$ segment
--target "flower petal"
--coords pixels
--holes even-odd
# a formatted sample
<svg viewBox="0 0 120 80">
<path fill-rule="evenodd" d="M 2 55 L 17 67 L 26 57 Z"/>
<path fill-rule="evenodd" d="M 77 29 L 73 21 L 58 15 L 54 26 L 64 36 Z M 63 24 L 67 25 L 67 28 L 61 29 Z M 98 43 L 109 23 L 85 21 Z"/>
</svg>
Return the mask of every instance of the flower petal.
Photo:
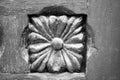
<svg viewBox="0 0 120 80">
<path fill-rule="evenodd" d="M 68 18 L 67 20 L 67 16 L 63 15 L 64 16 L 60 16 L 58 19 L 58 23 L 56 35 L 57 37 L 61 37 L 61 35 L 63 32 L 66 26 Z"/>
<path fill-rule="evenodd" d="M 48 18 L 44 16 L 40 16 L 39 18 L 42 23 L 43 24 L 46 31 L 48 35 L 50 35 L 53 39 L 54 36 L 51 31 L 49 27 L 49 19 Z"/>
<path fill-rule="evenodd" d="M 67 54 L 63 49 L 62 52 L 66 65 L 66 69 L 67 68 L 69 72 L 73 72 L 73 66 L 70 60 L 70 59 Z"/>
<path fill-rule="evenodd" d="M 48 42 L 49 42 L 46 38 L 41 35 L 37 33 L 32 32 L 32 33 L 29 34 L 28 37 L 30 40 L 39 40 L 43 42 L 43 41 Z"/>
<path fill-rule="evenodd" d="M 44 36 L 45 37 L 50 40 L 53 38 L 47 33 L 47 32 L 44 27 L 43 23 L 41 22 L 39 18 L 32 18 L 33 20 L 33 24 L 34 24 L 36 28 L 42 36 L 43 34 Z"/>
<path fill-rule="evenodd" d="M 62 52 L 61 51 L 57 51 L 55 55 L 54 56 L 54 61 L 53 68 L 52 66 L 53 71 L 57 71 L 60 72 L 65 68 L 65 64 L 64 59 L 62 55 Z"/>
<path fill-rule="evenodd" d="M 82 20 L 81 16 L 80 18 L 75 19 L 71 27 L 70 28 L 70 29 L 63 39 L 66 40 L 69 35 L 74 32 L 74 30 L 80 26 Z"/>
<path fill-rule="evenodd" d="M 47 53 L 47 55 L 43 61 L 42 62 L 39 68 L 38 69 L 39 72 L 43 71 L 45 68 L 46 64 L 48 61 L 50 57 L 52 49 L 51 51 L 50 49 Z"/>
<path fill-rule="evenodd" d="M 58 19 L 57 17 L 52 15 L 52 16 L 49 17 L 49 26 L 51 30 L 51 31 L 54 35 L 55 37 L 57 29 Z"/>
<path fill-rule="evenodd" d="M 79 34 L 81 30 L 83 27 L 81 26 L 74 31 L 74 32 L 69 35 L 67 39 L 68 39 L 75 35 Z"/>
<path fill-rule="evenodd" d="M 64 47 L 68 49 L 69 50 L 77 52 L 81 52 L 83 49 L 84 45 L 81 43 L 77 44 L 64 44 Z"/>
<path fill-rule="evenodd" d="M 64 58 L 62 54 L 63 54 L 62 51 L 58 51 L 60 52 L 58 53 L 60 57 L 59 56 L 61 63 L 61 67 L 64 68 L 65 68 L 65 62 Z"/>
<path fill-rule="evenodd" d="M 46 48 L 46 49 L 38 53 L 32 53 L 30 56 L 30 61 L 32 62 L 36 60 L 37 58 L 46 53 L 51 50 L 49 49 L 51 48 Z"/>
<path fill-rule="evenodd" d="M 54 61 L 54 56 L 55 52 L 54 49 L 51 53 L 51 55 L 48 61 L 47 66 L 48 70 L 53 72 L 52 68 Z"/>
<path fill-rule="evenodd" d="M 28 25 L 29 29 L 35 32 L 39 32 L 35 27 L 35 26 L 30 23 Z"/>
<path fill-rule="evenodd" d="M 66 35 L 70 28 L 72 24 L 76 18 L 75 17 L 71 17 L 67 22 L 67 24 L 65 30 L 63 32 L 61 37 L 64 38 L 65 34 Z"/>
<path fill-rule="evenodd" d="M 37 70 L 43 60 L 47 55 L 49 53 L 44 53 L 46 54 L 41 55 L 38 59 L 31 64 L 31 70 Z"/>
<path fill-rule="evenodd" d="M 48 62 L 48 66 L 47 64 L 48 68 L 48 70 L 52 72 L 62 72 L 65 68 L 65 64 L 63 56 L 61 51 L 54 51 L 54 52 L 51 56 Z"/>
<path fill-rule="evenodd" d="M 70 50 L 68 50 L 73 56 L 77 57 L 78 60 L 81 61 L 83 57 L 82 56 L 82 55 Z M 63 48 L 66 50 L 68 49 Z"/>
<path fill-rule="evenodd" d="M 80 62 L 78 61 L 77 57 L 76 57 L 72 54 L 74 53 L 68 50 L 65 50 L 65 51 L 70 59 L 72 63 L 74 71 L 79 71 L 81 66 Z"/>
<path fill-rule="evenodd" d="M 41 43 L 37 44 L 33 44 L 29 45 L 28 49 L 32 52 L 37 52 L 42 50 L 50 46 L 52 44 L 48 43 Z"/>
<path fill-rule="evenodd" d="M 83 33 L 79 33 L 79 34 L 73 36 L 69 39 L 66 41 L 64 42 L 67 43 L 81 43 L 79 42 L 83 41 L 84 37 L 84 34 Z"/>
</svg>

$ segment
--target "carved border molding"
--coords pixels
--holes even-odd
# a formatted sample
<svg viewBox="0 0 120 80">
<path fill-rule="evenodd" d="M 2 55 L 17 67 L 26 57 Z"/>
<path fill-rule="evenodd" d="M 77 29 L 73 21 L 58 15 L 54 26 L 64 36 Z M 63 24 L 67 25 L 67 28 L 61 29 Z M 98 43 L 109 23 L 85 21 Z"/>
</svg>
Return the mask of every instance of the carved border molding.
<svg viewBox="0 0 120 80">
<path fill-rule="evenodd" d="M 26 48 L 28 49 L 28 53 L 29 57 L 30 68 L 32 72 L 85 72 L 86 68 L 86 62 L 90 54 L 94 52 L 94 42 L 92 29 L 89 28 L 91 27 L 87 25 L 87 15 L 83 14 L 76 14 L 73 12 L 72 11 L 60 6 L 55 6 L 50 7 L 46 7 L 39 12 L 40 13 L 28 15 L 29 19 L 29 21 L 28 25 L 25 29 L 24 31 L 26 36 L 25 35 Z"/>
</svg>

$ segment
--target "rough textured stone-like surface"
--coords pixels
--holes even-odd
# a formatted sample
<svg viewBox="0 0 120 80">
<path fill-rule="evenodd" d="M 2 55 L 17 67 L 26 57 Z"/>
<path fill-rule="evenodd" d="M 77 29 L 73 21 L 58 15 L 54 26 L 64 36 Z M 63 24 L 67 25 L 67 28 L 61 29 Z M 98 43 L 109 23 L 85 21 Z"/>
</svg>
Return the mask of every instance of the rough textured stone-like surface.
<svg viewBox="0 0 120 80">
<path fill-rule="evenodd" d="M 61 6 L 59 5 L 64 6 L 78 13 L 86 13 L 87 8 L 86 5 L 86 1 L 88 0 L 75 0 L 77 1 L 69 0 L 50 0 L 52 1 L 46 0 L 13 0 L 1 0 L 0 3 L 0 29 L 1 41 L 0 39 L 1 44 L 0 48 L 1 52 L 0 64 L 0 72 L 9 73 L 22 73 L 29 72 L 28 62 L 26 58 L 27 58 L 27 54 L 25 52 L 23 55 L 24 46 L 21 42 L 21 35 L 24 28 L 27 24 L 27 14 L 32 14 L 38 12 L 43 8 L 49 6 L 56 5 Z M 3 40 L 2 38 L 3 36 Z"/>
<path fill-rule="evenodd" d="M 26 19 L 25 20 L 24 16 L 20 15 L 11 15 L 7 16 L 1 16 L 1 23 L 0 21 L 1 25 L 0 28 L 4 31 L 1 33 L 2 37 L 1 44 L 2 48 L 0 49 L 2 50 L 1 53 L 2 51 L 1 55 L 2 53 L 0 60 L 0 72 L 17 73 L 26 72 L 27 69 L 28 71 L 27 62 L 22 57 L 21 50 L 22 52 L 21 48 L 23 45 L 21 43 L 21 33 L 23 29 L 23 26 L 25 26 L 24 23 Z"/>
<path fill-rule="evenodd" d="M 88 21 L 88 22 L 92 27 L 95 33 L 95 37 L 96 47 L 98 48 L 98 52 L 100 52 L 96 55 L 91 56 L 88 61 L 87 68 L 87 76 L 88 80 L 120 80 L 120 58 L 119 60 L 120 52 L 120 19 L 120 0 L 87 0 L 90 2 L 88 8 L 89 8 Z"/>
<path fill-rule="evenodd" d="M 92 27 L 95 32 L 95 38 L 96 46 L 99 50 L 99 54 L 97 56 L 95 55 L 89 58 L 89 61 L 87 65 L 87 76 L 88 80 L 120 80 L 120 71 L 119 66 L 120 62 L 119 59 L 120 47 L 119 43 L 120 39 L 119 37 L 120 31 L 120 0 L 87 0 L 90 2 L 88 8 L 89 8 L 88 15 L 88 22 Z M 0 0 L 0 35 L 3 35 L 2 28 L 7 33 L 8 31 L 1 26 L 6 26 L 7 29 L 8 20 L 12 23 L 13 16 L 16 14 L 25 13 L 34 13 L 34 11 L 37 12 L 43 8 L 43 7 L 52 5 L 56 4 L 57 5 L 64 5 L 64 6 L 69 8 L 78 13 L 85 12 L 86 12 L 86 8 L 84 4 L 83 5 L 80 3 L 84 3 L 83 0 L 33 0 Z M 14 56 L 19 54 L 20 57 L 21 54 L 15 52 L 15 49 L 11 51 L 6 49 L 5 46 L 1 46 L 0 49 L 2 55 L 2 53 L 4 54 L 3 58 L 0 59 L 0 64 L 6 64 L 4 68 L 8 68 L 4 70 L 7 72 L 13 72 L 12 66 L 16 64 L 18 66 L 14 66 L 17 68 L 14 71 L 19 70 L 16 72 L 21 72 L 23 67 L 24 66 L 18 65 L 17 64 L 25 63 L 24 62 L 24 60 L 19 57 L 19 58 Z M 10 80 L 10 78 L 9 76 L 5 75 L 6 76 L 1 75 L 3 78 L 3 80 Z M 30 80 L 28 79 L 23 79 L 23 75 L 21 78 L 21 80 Z M 21 21 L 25 22 L 24 21 L 24 18 L 23 20 L 20 16 Z M 9 41 L 9 38 L 6 38 L 7 41 Z M 6 45 L 7 48 L 11 47 L 8 45 L 9 46 Z M 13 63 L 17 60 L 18 60 L 17 63 Z M 14 47 L 13 46 L 10 49 L 16 48 Z M 4 52 L 4 50 L 5 49 L 8 51 Z M 10 36 L 10 34 L 6 35 L 9 36 Z M 1 42 L 2 40 L 0 38 L 0 40 Z M 13 21 L 17 22 L 16 20 Z M 0 37 L 1 38 L 3 36 L 1 36 Z M 40 79 L 38 78 L 37 78 L 38 80 Z M 10 17 L 11 15 L 11 19 Z M 12 78 L 11 76 L 11 78 L 13 80 Z"/>
<path fill-rule="evenodd" d="M 19 13 L 17 12 L 21 13 L 25 13 L 23 12 L 31 14 L 37 12 L 38 12 L 43 8 L 48 6 L 59 5 L 57 6 L 61 5 L 59 6 L 64 6 L 76 12 L 82 13 L 86 13 L 87 11 L 86 7 L 87 8 L 86 4 L 87 6 L 87 0 L 74 0 L 76 1 L 70 0 L 33 0 L 35 1 L 31 0 L 4 0 L 3 2 L 2 0 L 0 4 L 1 14 L 7 15 L 15 13 Z"/>
<path fill-rule="evenodd" d="M 30 67 L 31 71 L 43 72 L 47 71 L 48 72 L 80 72 L 84 70 L 85 70 L 85 61 L 83 64 L 82 61 L 87 57 L 84 57 L 85 53 L 87 52 L 83 51 L 87 48 L 85 47 L 86 43 L 86 37 L 85 39 L 86 33 L 87 32 L 83 31 L 85 29 L 84 24 L 85 26 L 85 21 L 83 24 L 84 17 L 82 16 L 75 18 L 76 16 L 69 17 L 65 16 L 49 16 L 49 18 L 45 16 L 39 16 L 41 17 L 31 18 L 33 19 L 33 23 L 29 23 L 28 29 L 33 31 L 29 33 L 26 38 L 29 38 L 28 47 L 29 52 L 30 54 L 30 58 L 29 58 L 31 66 Z M 34 30 L 30 28 L 33 27 L 34 29 Z M 70 23 L 73 23 L 71 26 Z M 55 19 L 56 21 L 53 20 Z M 55 24 L 58 23 L 57 25 Z M 82 64 L 84 65 L 81 65 Z"/>
<path fill-rule="evenodd" d="M 0 79 L 3 80 L 86 80 L 85 75 L 86 74 L 80 73 L 73 73 L 75 74 L 68 73 L 56 74 L 42 73 L 32 73 L 30 74 L 0 74 Z"/>
</svg>

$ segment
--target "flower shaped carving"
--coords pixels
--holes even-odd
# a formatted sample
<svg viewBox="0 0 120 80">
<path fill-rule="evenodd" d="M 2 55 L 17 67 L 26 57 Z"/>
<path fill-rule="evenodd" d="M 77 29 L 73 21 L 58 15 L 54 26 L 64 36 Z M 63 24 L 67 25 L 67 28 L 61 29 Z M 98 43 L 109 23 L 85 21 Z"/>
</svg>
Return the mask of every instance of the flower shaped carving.
<svg viewBox="0 0 120 80">
<path fill-rule="evenodd" d="M 32 22 L 28 24 L 30 25 L 28 26 L 31 31 L 28 35 L 28 38 L 31 43 L 30 43 L 28 47 L 30 53 L 30 57 L 31 67 L 30 65 L 31 70 L 41 72 L 43 72 L 47 70 L 49 72 L 62 72 L 66 70 L 70 72 L 73 72 L 80 71 L 81 66 L 81 62 L 83 57 L 81 54 L 81 53 L 84 48 L 84 42 L 83 44 L 84 39 L 84 35 L 85 35 L 83 31 L 82 30 L 83 26 L 81 26 L 82 18 L 83 17 L 68 17 L 64 15 L 60 16 L 56 16 L 52 15 L 50 16 L 46 16 L 32 17 Z"/>
</svg>

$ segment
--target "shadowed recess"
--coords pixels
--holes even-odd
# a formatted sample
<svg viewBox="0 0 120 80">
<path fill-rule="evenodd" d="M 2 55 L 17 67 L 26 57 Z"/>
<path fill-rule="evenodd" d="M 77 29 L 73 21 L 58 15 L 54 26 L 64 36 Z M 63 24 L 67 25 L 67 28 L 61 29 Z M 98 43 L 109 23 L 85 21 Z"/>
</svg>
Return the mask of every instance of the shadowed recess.
<svg viewBox="0 0 120 80">
<path fill-rule="evenodd" d="M 86 25 L 87 23 L 86 22 L 87 22 L 87 15 L 86 14 L 77 14 L 71 10 L 67 9 L 66 7 L 63 6 L 49 6 L 49 7 L 45 7 L 39 12 L 34 14 L 28 14 L 28 20 L 29 20 L 29 23 L 24 30 L 22 35 L 23 36 L 26 44 L 26 48 L 28 48 L 29 49 L 29 55 L 30 55 L 30 57 L 32 60 L 30 61 L 31 64 L 33 64 L 32 69 L 31 69 L 31 72 L 42 72 L 41 70 L 42 70 L 43 66 L 45 66 L 45 67 L 44 67 L 45 69 L 43 70 L 43 72 L 53 72 L 54 73 L 55 72 L 56 73 L 56 72 L 74 72 L 75 71 L 75 72 L 85 72 L 86 69 L 86 55 L 87 53 L 86 52 L 87 52 L 87 30 L 86 30 Z M 49 32 L 49 29 L 51 29 L 51 28 L 47 29 L 45 22 L 44 23 L 42 22 L 43 23 L 43 27 L 41 26 L 41 28 L 40 27 L 37 27 L 38 25 L 41 25 L 41 22 L 36 23 L 36 21 L 39 21 L 40 18 L 41 18 L 42 21 L 42 18 L 44 19 L 46 19 L 47 22 L 47 19 L 48 19 L 48 21 L 50 20 L 48 18 L 49 18 L 54 15 L 55 17 L 58 18 L 59 21 L 59 17 L 64 17 L 64 20 L 66 16 L 68 20 L 71 18 L 72 19 L 72 17 L 75 17 L 75 21 L 74 21 L 74 24 L 78 23 L 79 25 L 76 25 L 77 32 L 80 29 L 81 31 L 78 33 L 77 34 L 79 34 L 80 33 L 84 35 L 84 38 L 83 40 L 82 43 L 80 42 L 80 44 L 83 44 L 84 45 L 84 49 L 82 49 L 82 46 L 80 47 L 79 43 L 76 42 L 75 43 L 74 45 L 67 45 L 72 42 L 68 40 L 70 37 L 69 36 L 71 36 L 71 37 L 74 36 L 75 34 L 72 33 L 72 32 L 68 31 L 68 32 L 62 32 L 67 34 L 64 35 L 61 34 L 62 37 L 61 37 L 61 39 L 60 38 L 55 38 L 56 36 L 55 36 L 56 35 L 58 36 L 59 35 L 60 36 L 60 34 L 53 34 L 52 39 L 50 39 L 51 37 L 50 37 L 51 36 L 51 32 Z M 49 60 L 49 55 L 55 56 L 54 55 L 57 57 L 57 56 L 63 56 L 63 59 L 67 60 L 68 58 L 71 58 L 72 59 L 72 56 L 74 57 L 74 59 L 72 60 L 68 59 L 73 62 L 72 63 L 74 63 L 74 64 L 71 64 L 74 65 L 73 69 L 70 67 L 70 65 L 68 61 L 64 63 L 67 65 L 66 67 L 68 67 L 68 68 L 63 68 L 63 70 L 59 70 L 59 71 L 54 71 L 54 69 L 59 69 L 57 67 L 53 69 L 52 68 L 56 66 L 53 64 L 53 67 L 52 67 L 52 64 L 49 64 L 47 66 L 45 66 L 44 62 L 46 63 L 46 61 L 43 62 L 43 63 L 40 61 L 44 59 L 44 60 Z M 80 60 L 80 65 L 81 67 L 79 69 L 78 68 L 80 66 L 76 67 L 77 69 L 76 70 L 74 69 L 75 68 L 75 65 L 74 64 L 78 64 L 78 63 L 75 63 L 74 59 L 77 61 L 77 59 L 76 60 L 74 56 L 77 56 L 79 58 L 78 61 Z M 50 47 L 52 45 L 54 46 L 54 49 L 56 49 L 56 52 L 58 52 L 58 54 L 56 54 L 53 50 L 49 51 L 50 48 L 48 50 L 46 48 Z M 31 42 L 30 37 L 28 37 L 28 34 L 30 36 L 31 35 L 31 40 L 33 36 L 33 38 L 35 38 L 34 35 L 36 35 L 37 37 L 39 37 L 39 40 L 35 40 Z M 67 48 L 62 50 L 62 47 L 61 44 L 64 44 L 65 41 L 65 46 L 63 46 Z M 76 41 L 80 39 L 79 37 L 81 37 L 80 35 L 79 37 L 77 38 L 77 35 L 75 37 L 73 37 L 73 39 L 75 38 L 76 39 Z M 66 23 L 63 23 L 62 21 L 60 25 L 62 24 L 61 27 L 64 26 L 65 24 L 69 24 L 66 22 Z M 53 44 L 49 44 L 49 41 L 52 41 L 53 40 Z M 64 42 L 58 43 L 59 41 L 61 41 L 62 38 Z M 48 42 L 48 43 L 40 42 L 43 41 L 43 38 L 45 42 Z M 76 52 L 74 53 L 74 51 L 76 51 L 80 53 L 77 53 L 77 55 L 75 55 L 76 54 Z M 30 27 L 35 30 L 31 31 Z M 42 64 L 42 67 L 39 67 L 41 63 Z M 36 57 L 36 59 L 33 57 L 38 56 L 38 57 Z M 68 40 L 68 43 L 66 42 L 66 40 Z M 35 44 L 35 43 L 40 43 L 40 44 Z M 74 46 L 74 45 L 79 45 L 79 46 Z M 60 67 L 63 66 L 64 67 L 64 65 L 61 65 Z M 41 55 L 42 57 L 39 56 L 37 55 Z M 82 56 L 81 59 L 80 59 L 80 56 Z M 70 51 L 66 51 L 70 49 Z M 64 57 L 64 56 L 68 56 L 68 57 Z M 52 58 L 50 58 L 50 60 L 52 60 Z M 48 23 L 48 25 L 51 25 Z M 60 26 L 57 24 L 57 26 Z M 80 29 L 80 27 L 83 27 Z M 46 30 L 48 30 L 46 33 Z M 54 33 L 54 30 L 52 31 Z M 56 46 L 59 45 L 59 47 Z M 75 49 L 78 49 L 78 50 L 75 50 Z M 61 52 L 58 51 L 61 50 Z M 52 54 L 52 53 L 55 53 L 55 54 Z M 59 54 L 62 54 L 62 55 L 59 55 Z M 51 67 L 48 67 L 48 66 L 51 66 Z M 55 58 L 53 57 L 54 60 Z M 80 22 L 78 20 L 80 20 Z M 78 21 L 77 23 L 76 21 Z M 45 31 L 44 29 L 46 29 Z M 48 39 L 47 41 L 46 39 Z M 74 46 L 73 48 L 72 46 Z M 57 50 L 58 48 L 59 50 Z M 79 52 L 81 50 L 81 52 Z M 46 50 L 47 52 L 45 52 Z M 71 56 L 70 54 L 72 54 Z M 47 63 L 49 63 L 49 61 Z M 39 17 L 42 16 L 42 17 Z M 79 29 L 78 29 L 79 26 Z M 68 36 L 68 39 L 67 39 Z M 44 57 L 47 57 L 47 58 Z"/>
</svg>

